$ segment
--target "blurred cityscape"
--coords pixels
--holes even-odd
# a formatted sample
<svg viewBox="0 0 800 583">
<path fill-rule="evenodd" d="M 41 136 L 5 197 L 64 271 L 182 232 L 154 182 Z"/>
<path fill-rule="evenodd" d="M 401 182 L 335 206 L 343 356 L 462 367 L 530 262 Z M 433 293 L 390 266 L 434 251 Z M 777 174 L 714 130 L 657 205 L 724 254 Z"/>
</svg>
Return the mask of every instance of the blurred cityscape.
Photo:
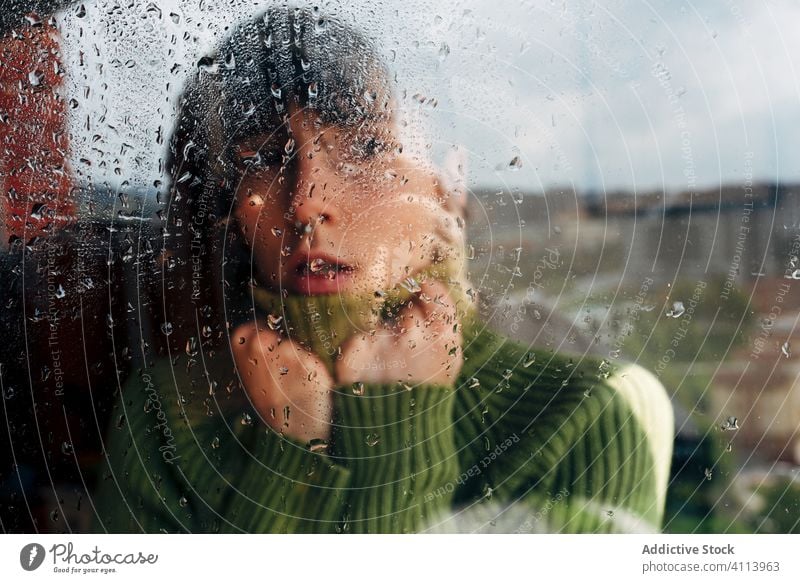
<svg viewBox="0 0 800 583">
<path fill-rule="evenodd" d="M 476 192 L 470 210 L 471 278 L 482 293 L 494 325 L 523 341 L 557 350 L 638 362 L 656 374 L 671 394 L 675 410 L 677 436 L 666 531 L 797 531 L 800 518 L 800 360 L 791 347 L 800 345 L 798 322 L 800 315 L 800 185 L 754 184 L 747 183 L 692 193 L 577 193 L 569 189 L 553 189 L 544 193 L 511 193 L 486 189 Z"/>
</svg>

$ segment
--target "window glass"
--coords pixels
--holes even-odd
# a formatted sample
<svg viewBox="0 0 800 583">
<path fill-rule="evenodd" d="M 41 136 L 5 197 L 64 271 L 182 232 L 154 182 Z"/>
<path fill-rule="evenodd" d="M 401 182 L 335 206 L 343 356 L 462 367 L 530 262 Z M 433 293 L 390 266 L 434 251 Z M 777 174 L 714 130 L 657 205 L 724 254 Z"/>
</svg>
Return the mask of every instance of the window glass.
<svg viewBox="0 0 800 583">
<path fill-rule="evenodd" d="M 576 499 L 537 501 L 553 511 L 521 511 L 515 524 L 504 510 L 514 500 L 538 500 L 537 473 L 514 485 L 512 472 L 528 463 L 514 453 L 514 438 L 536 440 L 536 398 L 580 385 L 571 424 L 612 386 L 625 431 L 635 424 L 653 451 L 627 479 L 661 507 L 630 510 L 665 532 L 796 532 L 800 529 L 798 335 L 800 260 L 800 171 L 795 160 L 798 37 L 789 30 L 800 9 L 793 2 L 749 3 L 505 2 L 395 0 L 301 3 L 232 0 L 15 1 L 0 14 L 0 371 L 4 428 L 0 446 L 0 525 L 5 532 L 152 531 L 297 530 L 426 530 L 445 523 L 446 529 L 503 531 L 568 530 Z M 407 523 L 373 524 L 367 499 L 331 519 L 305 500 L 297 523 L 257 517 L 249 524 L 211 491 L 251 492 L 240 474 L 254 458 L 282 469 L 313 453 L 368 481 L 381 471 L 352 462 L 352 451 L 391 449 L 391 427 L 412 427 L 415 417 L 374 427 L 337 390 L 368 398 L 376 386 L 405 386 L 449 437 L 430 466 L 405 468 L 398 480 L 429 471 L 431 486 L 414 494 L 432 509 Z M 192 494 L 166 474 L 179 459 L 208 461 L 205 477 L 226 475 L 225 485 Z M 489 355 L 479 368 L 468 317 L 520 350 Z M 585 493 L 600 498 L 597 529 L 625 529 L 613 517 L 634 502 L 601 489 Z M 424 389 L 445 386 L 464 396 L 466 429 Z M 508 441 L 490 468 L 464 480 L 470 448 L 489 454 Z M 590 434 L 588 445 L 635 453 L 623 438 Z M 125 526 L 108 518 L 107 507 L 129 503 Z M 521 420 L 502 434 L 485 433 L 504 418 Z M 292 446 L 267 450 L 276 434 Z M 356 418 L 357 439 L 341 428 Z"/>
</svg>

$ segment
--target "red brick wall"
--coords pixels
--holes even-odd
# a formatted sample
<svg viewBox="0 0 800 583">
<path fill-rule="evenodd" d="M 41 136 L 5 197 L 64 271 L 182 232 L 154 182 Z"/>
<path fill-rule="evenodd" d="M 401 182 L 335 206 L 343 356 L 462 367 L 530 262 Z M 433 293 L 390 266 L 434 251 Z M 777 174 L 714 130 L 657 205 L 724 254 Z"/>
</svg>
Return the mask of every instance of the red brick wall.
<svg viewBox="0 0 800 583">
<path fill-rule="evenodd" d="M 64 95 L 64 72 L 60 62 L 59 35 L 53 23 L 31 15 L 0 40 L 0 194 L 0 228 L 4 241 L 14 236 L 30 240 L 70 221 L 74 213 L 73 202 L 70 198 L 71 182 L 67 156 L 68 138 L 66 127 L 67 104 Z"/>
</svg>

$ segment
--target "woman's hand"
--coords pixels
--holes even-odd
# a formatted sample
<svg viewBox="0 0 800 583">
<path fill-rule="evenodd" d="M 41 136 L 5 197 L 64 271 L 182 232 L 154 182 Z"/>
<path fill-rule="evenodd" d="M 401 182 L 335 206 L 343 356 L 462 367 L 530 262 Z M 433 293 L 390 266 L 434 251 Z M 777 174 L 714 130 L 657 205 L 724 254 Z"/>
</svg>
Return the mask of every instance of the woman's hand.
<svg viewBox="0 0 800 583">
<path fill-rule="evenodd" d="M 263 420 L 275 430 L 304 443 L 314 439 L 327 439 L 330 435 L 333 379 L 325 366 L 318 357 L 289 340 L 280 338 L 276 332 L 258 328 L 253 322 L 239 326 L 232 334 L 233 353 L 236 365 L 250 400 Z"/>
<path fill-rule="evenodd" d="M 440 282 L 422 284 L 422 289 L 400 313 L 395 324 L 378 330 L 373 334 L 360 334 L 349 339 L 343 346 L 341 359 L 336 362 L 336 375 L 338 384 L 403 382 L 413 384 L 453 384 L 461 369 L 463 363 L 461 330 L 458 322 L 456 308 L 445 285 Z"/>
</svg>

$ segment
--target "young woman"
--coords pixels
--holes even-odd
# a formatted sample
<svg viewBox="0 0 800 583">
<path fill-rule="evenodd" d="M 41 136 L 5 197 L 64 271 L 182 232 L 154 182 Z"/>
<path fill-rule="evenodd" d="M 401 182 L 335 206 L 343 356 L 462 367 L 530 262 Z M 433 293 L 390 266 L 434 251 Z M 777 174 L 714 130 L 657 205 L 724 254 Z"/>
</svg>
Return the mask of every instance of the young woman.
<svg viewBox="0 0 800 583">
<path fill-rule="evenodd" d="M 95 500 L 97 531 L 212 532 L 655 531 L 661 525 L 672 444 L 672 410 L 662 386 L 642 368 L 531 351 L 490 331 L 481 321 L 464 267 L 464 193 L 418 154 L 404 128 L 388 76 L 371 43 L 349 27 L 312 9 L 274 9 L 235 30 L 214 56 L 202 59 L 186 93 L 173 143 L 173 186 L 162 224 L 163 254 L 155 278 L 161 342 L 144 346 L 141 366 L 124 387 L 108 442 L 106 467 Z"/>
</svg>

